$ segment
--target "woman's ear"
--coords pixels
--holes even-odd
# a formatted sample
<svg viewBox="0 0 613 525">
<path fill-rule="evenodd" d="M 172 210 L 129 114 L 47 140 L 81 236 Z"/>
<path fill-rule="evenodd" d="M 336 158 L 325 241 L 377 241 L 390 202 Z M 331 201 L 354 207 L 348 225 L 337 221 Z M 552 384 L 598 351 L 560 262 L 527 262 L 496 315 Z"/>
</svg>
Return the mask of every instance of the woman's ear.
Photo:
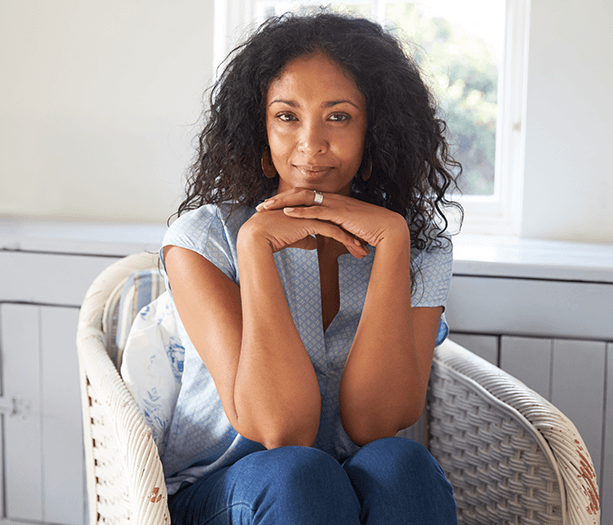
<svg viewBox="0 0 613 525">
<path fill-rule="evenodd" d="M 369 152 L 365 151 L 361 166 L 359 170 L 359 174 L 364 182 L 368 181 L 372 173 L 372 159 Z"/>
<path fill-rule="evenodd" d="M 272 162 L 269 145 L 267 145 L 264 149 L 261 160 L 261 164 L 262 170 L 264 174 L 267 178 L 272 179 L 277 175 L 277 171 Z"/>
</svg>

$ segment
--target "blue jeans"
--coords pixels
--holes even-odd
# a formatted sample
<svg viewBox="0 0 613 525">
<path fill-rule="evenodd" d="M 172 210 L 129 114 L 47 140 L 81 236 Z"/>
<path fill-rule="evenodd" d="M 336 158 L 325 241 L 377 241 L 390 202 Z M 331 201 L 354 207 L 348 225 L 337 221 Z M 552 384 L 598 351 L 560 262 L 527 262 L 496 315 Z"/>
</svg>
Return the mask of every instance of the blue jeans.
<svg viewBox="0 0 613 525">
<path fill-rule="evenodd" d="M 452 487 L 447 481 L 439 465 L 423 446 L 404 438 L 388 438 L 373 442 L 365 446 L 341 464 L 326 453 L 313 448 L 301 447 L 284 447 L 250 454 L 232 465 L 196 482 L 170 498 L 169 506 L 173 525 L 360 525 L 457 524 L 456 509 Z"/>
</svg>

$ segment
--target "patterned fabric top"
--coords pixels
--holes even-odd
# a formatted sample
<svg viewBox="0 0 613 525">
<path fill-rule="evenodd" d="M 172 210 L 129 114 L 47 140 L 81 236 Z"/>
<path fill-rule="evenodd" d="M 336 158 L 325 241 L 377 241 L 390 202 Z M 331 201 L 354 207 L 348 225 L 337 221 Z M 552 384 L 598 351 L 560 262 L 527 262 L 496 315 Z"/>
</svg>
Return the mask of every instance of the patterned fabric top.
<svg viewBox="0 0 613 525">
<path fill-rule="evenodd" d="M 317 252 L 293 248 L 274 253 L 274 258 L 294 322 L 314 365 L 320 388 L 322 401 L 320 427 L 314 446 L 340 459 L 354 453 L 358 448 L 345 433 L 340 421 L 338 395 L 342 373 L 360 318 L 376 250 L 361 260 L 347 254 L 339 256 L 339 283 L 341 302 L 339 311 L 327 330 L 323 332 L 318 260 Z M 239 435 L 231 426 L 225 414 L 212 378 L 190 340 L 178 316 L 176 316 L 177 329 L 185 350 L 185 357 L 181 387 L 170 425 L 168 440 L 162 457 L 169 493 L 177 492 L 182 483 L 194 481 L 236 461 L 242 457 L 264 447 Z M 239 229 L 256 211 L 250 208 L 238 207 L 230 214 L 230 204 L 219 207 L 207 205 L 184 215 L 172 224 L 163 240 L 163 246 L 174 245 L 192 250 L 204 256 L 239 285 L 236 242 Z M 429 253 L 417 253 L 416 261 L 421 270 L 418 274 L 412 301 L 413 306 L 444 306 L 451 278 L 452 266 L 451 242 L 448 247 Z M 449 332 L 443 316 L 441 320 L 436 345 L 440 344 Z M 172 291 L 167 280 L 166 285 L 172 301 Z"/>
</svg>

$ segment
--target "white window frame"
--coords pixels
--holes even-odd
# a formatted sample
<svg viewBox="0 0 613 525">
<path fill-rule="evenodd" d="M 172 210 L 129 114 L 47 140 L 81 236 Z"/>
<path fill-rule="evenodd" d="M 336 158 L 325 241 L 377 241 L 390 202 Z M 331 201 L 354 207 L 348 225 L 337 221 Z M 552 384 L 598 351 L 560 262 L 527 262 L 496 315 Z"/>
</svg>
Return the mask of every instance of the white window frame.
<svg viewBox="0 0 613 525">
<path fill-rule="evenodd" d="M 496 137 L 496 156 L 494 194 L 490 196 L 460 196 L 456 199 L 464 206 L 465 216 L 462 233 L 474 234 L 519 235 L 521 227 L 525 139 L 525 129 L 528 43 L 530 10 L 530 0 L 506 0 L 505 27 L 505 38 L 503 50 L 503 61 L 498 86 L 498 121 Z M 217 69 L 232 48 L 243 39 L 248 29 L 254 27 L 254 0 L 215 0 L 214 19 L 214 78 L 217 78 Z M 383 3 L 376 0 L 352 0 L 351 3 L 373 3 L 378 20 L 382 18 Z"/>
</svg>

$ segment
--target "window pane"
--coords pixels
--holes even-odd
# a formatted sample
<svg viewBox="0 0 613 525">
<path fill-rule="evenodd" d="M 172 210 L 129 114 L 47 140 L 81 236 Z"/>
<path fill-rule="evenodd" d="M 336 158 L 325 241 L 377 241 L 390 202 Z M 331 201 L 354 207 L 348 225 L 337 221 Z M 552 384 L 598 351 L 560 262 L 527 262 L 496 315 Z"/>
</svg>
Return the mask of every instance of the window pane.
<svg viewBox="0 0 613 525">
<path fill-rule="evenodd" d="M 413 45 L 411 52 L 417 59 L 439 101 L 449 127 L 448 138 L 457 159 L 462 163 L 464 170 L 460 185 L 466 195 L 493 195 L 495 165 L 498 89 L 498 73 L 500 68 L 504 33 L 504 0 L 465 0 L 461 2 L 446 0 L 433 0 L 429 2 L 387 2 L 385 13 L 386 19 L 393 21 L 397 31 Z"/>
<path fill-rule="evenodd" d="M 326 5 L 332 10 L 370 17 L 385 16 L 384 24 L 409 45 L 408 52 L 415 57 L 422 68 L 427 81 L 439 100 L 443 117 L 448 123 L 448 137 L 454 156 L 462 163 L 464 170 L 459 186 L 465 195 L 490 196 L 494 194 L 495 177 L 496 134 L 498 110 L 498 80 L 501 63 L 505 24 L 505 0 L 419 0 L 415 2 L 379 0 L 355 0 L 351 2 L 332 2 Z M 316 1 L 281 2 L 273 0 L 256 0 L 254 4 L 256 20 L 261 21 L 272 15 L 278 15 L 288 11 L 303 13 L 319 9 L 320 3 Z"/>
</svg>

